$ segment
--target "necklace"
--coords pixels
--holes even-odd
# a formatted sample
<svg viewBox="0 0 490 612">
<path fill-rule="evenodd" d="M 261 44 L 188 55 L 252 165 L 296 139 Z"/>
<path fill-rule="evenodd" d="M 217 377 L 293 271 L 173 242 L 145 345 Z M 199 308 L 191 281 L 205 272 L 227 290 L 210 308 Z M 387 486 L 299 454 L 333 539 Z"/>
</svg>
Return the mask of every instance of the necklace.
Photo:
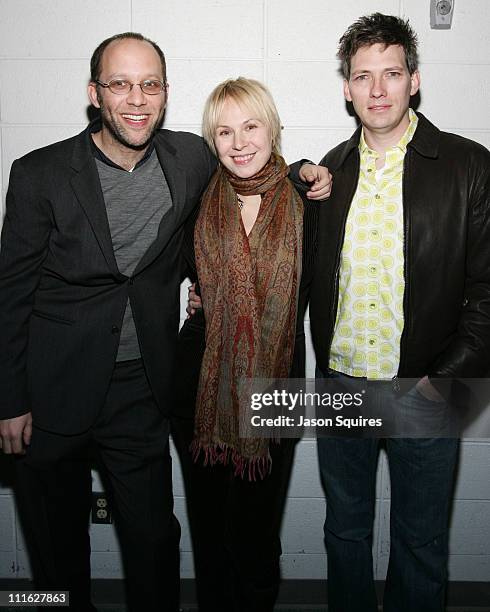
<svg viewBox="0 0 490 612">
<path fill-rule="evenodd" d="M 244 201 L 242 200 L 238 194 L 236 195 L 237 201 L 237 203 L 240 210 L 242 210 L 244 205 Z"/>
</svg>

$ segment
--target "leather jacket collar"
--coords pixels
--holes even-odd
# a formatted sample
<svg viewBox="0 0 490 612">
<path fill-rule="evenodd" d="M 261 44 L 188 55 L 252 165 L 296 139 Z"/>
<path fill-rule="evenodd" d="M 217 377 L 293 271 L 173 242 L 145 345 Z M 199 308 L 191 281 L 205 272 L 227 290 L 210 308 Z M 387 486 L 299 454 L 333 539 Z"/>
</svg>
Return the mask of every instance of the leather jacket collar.
<svg viewBox="0 0 490 612">
<path fill-rule="evenodd" d="M 440 130 L 427 119 L 421 113 L 417 113 L 419 120 L 417 128 L 413 137 L 408 146 L 416 150 L 421 156 L 429 158 L 436 159 L 438 156 L 440 140 Z M 353 151 L 358 149 L 362 127 L 360 124 L 359 126 L 351 137 L 346 143 L 341 154 L 337 165 L 330 168 L 335 171 L 340 168 L 348 157 Z"/>
</svg>

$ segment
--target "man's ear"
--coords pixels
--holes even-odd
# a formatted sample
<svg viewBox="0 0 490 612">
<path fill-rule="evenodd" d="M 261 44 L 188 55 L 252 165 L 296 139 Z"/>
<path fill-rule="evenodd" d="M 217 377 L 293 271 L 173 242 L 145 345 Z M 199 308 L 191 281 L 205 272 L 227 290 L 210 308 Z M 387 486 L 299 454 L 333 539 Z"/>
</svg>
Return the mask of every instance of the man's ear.
<svg viewBox="0 0 490 612">
<path fill-rule="evenodd" d="M 345 99 L 349 102 L 352 102 L 352 98 L 350 93 L 349 84 L 347 79 L 344 79 L 343 84 L 343 91 Z"/>
<path fill-rule="evenodd" d="M 164 94 L 165 96 L 165 108 L 167 107 L 169 96 L 169 87 L 170 87 L 168 82 L 166 82 L 166 86 Z"/>
<path fill-rule="evenodd" d="M 418 70 L 415 70 L 411 76 L 410 75 L 411 83 L 411 87 L 410 94 L 411 96 L 415 95 L 418 91 L 420 87 L 420 74 Z"/>
<path fill-rule="evenodd" d="M 96 108 L 100 108 L 100 104 L 98 98 L 97 84 L 95 82 L 91 81 L 90 80 L 87 90 L 89 99 L 92 105 Z"/>
</svg>

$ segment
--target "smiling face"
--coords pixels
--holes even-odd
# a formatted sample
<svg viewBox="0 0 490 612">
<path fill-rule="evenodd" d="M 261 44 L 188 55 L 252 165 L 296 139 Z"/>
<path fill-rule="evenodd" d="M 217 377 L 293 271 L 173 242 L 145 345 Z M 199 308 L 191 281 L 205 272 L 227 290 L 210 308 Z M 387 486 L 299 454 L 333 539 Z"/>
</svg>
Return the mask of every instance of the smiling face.
<svg viewBox="0 0 490 612">
<path fill-rule="evenodd" d="M 409 116 L 408 112 L 410 97 L 418 91 L 420 83 L 418 70 L 410 75 L 406 64 L 405 53 L 402 47 L 398 45 L 385 46 L 381 44 L 376 44 L 369 46 L 361 47 L 351 59 L 350 79 L 344 81 L 344 94 L 346 99 L 353 103 L 354 108 L 364 128 L 364 133 L 367 140 L 381 136 L 390 140 L 395 145 L 405 132 L 409 124 Z"/>
<path fill-rule="evenodd" d="M 215 132 L 213 139 L 219 159 L 226 168 L 235 175 L 241 178 L 250 178 L 260 171 L 269 160 L 272 152 L 272 140 L 270 128 L 262 121 L 257 118 L 244 106 L 240 105 L 233 99 L 228 97 L 224 103 Z"/>
<path fill-rule="evenodd" d="M 100 108 L 102 121 L 102 138 L 118 148 L 139 149 L 146 146 L 163 118 L 167 97 L 166 90 L 156 95 L 145 95 L 136 84 L 129 93 L 124 95 L 113 94 L 108 88 L 101 87 L 91 82 L 88 89 L 90 100 L 95 107 Z M 160 58 L 149 42 L 132 39 L 122 39 L 110 43 L 103 53 L 99 81 L 106 83 L 115 79 L 128 80 L 132 83 L 139 83 L 145 80 L 154 79 L 165 82 L 165 76 L 162 72 L 162 66 Z"/>
</svg>

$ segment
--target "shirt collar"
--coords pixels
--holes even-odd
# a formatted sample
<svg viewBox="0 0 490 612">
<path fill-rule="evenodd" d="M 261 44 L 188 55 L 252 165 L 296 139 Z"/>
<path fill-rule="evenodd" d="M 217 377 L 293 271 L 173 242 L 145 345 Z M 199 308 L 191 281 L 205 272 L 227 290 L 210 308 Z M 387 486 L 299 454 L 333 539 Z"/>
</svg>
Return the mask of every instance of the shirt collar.
<svg viewBox="0 0 490 612">
<path fill-rule="evenodd" d="M 398 149 L 404 154 L 406 153 L 407 146 L 414 136 L 418 123 L 418 118 L 415 112 L 409 107 L 409 124 L 405 132 L 397 144 L 390 148 L 391 150 Z M 359 144 L 359 151 L 361 155 L 371 154 L 372 155 L 379 156 L 376 152 L 371 150 L 367 144 L 364 137 L 364 129 L 362 129 Z"/>
</svg>

